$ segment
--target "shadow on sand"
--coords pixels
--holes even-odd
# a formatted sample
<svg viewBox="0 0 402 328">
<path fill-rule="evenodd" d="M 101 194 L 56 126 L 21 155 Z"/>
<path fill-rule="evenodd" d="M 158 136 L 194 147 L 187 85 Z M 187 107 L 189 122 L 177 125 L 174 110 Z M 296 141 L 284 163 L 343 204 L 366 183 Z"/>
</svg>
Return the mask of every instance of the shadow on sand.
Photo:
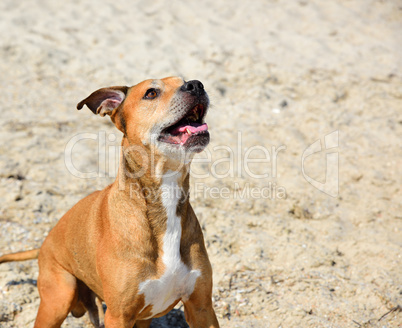
<svg viewBox="0 0 402 328">
<path fill-rule="evenodd" d="M 151 325 L 150 328 L 187 328 L 189 327 L 186 322 L 185 320 L 184 313 L 181 309 L 174 309 L 171 311 L 166 315 L 160 318 L 154 319 L 153 320 Z"/>
</svg>

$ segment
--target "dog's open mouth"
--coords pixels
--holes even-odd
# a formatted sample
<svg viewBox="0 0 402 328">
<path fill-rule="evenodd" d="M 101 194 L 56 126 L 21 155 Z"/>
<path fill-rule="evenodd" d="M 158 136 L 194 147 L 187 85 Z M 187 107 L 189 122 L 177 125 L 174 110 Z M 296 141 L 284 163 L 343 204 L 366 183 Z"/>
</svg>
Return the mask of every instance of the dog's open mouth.
<svg viewBox="0 0 402 328">
<path fill-rule="evenodd" d="M 202 104 L 198 104 L 187 112 L 179 121 L 168 127 L 162 130 L 158 140 L 167 143 L 186 146 L 186 148 L 195 147 L 205 147 L 209 142 L 209 135 L 207 123 L 202 123 L 206 112 L 206 107 Z"/>
</svg>

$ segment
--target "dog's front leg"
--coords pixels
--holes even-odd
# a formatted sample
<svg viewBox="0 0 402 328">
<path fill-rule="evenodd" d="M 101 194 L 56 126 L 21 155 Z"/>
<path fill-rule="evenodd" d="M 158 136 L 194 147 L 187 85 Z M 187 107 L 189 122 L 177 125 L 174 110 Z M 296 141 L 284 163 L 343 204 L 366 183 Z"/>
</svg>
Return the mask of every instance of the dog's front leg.
<svg viewBox="0 0 402 328">
<path fill-rule="evenodd" d="M 152 319 L 148 319 L 146 320 L 140 320 L 136 321 L 134 328 L 147 328 L 151 325 Z"/>
<path fill-rule="evenodd" d="M 219 324 L 217 320 L 215 312 L 213 308 L 212 299 L 212 293 L 210 292 L 205 293 L 205 289 L 203 290 L 199 288 L 196 289 L 188 300 L 184 301 L 185 317 L 187 322 L 191 328 L 219 328 Z"/>
<path fill-rule="evenodd" d="M 116 314 L 114 313 L 109 309 L 106 310 L 105 319 L 105 327 L 110 328 L 130 328 L 134 327 L 135 322 L 135 318 L 130 318 L 121 314 Z"/>
<path fill-rule="evenodd" d="M 110 311 L 106 311 L 105 320 L 105 327 L 108 328 L 112 328 L 116 327 L 123 328 L 121 327 L 134 328 L 147 328 L 151 325 L 152 319 L 142 320 L 134 321 L 136 320 L 125 318 L 126 317 L 120 315 L 114 316 Z"/>
</svg>

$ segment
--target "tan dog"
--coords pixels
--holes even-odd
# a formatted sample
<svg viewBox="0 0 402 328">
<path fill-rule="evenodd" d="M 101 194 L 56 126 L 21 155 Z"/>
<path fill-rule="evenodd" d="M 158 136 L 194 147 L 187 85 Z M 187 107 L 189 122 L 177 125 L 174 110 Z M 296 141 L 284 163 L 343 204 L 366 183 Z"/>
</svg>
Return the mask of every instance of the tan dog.
<svg viewBox="0 0 402 328">
<path fill-rule="evenodd" d="M 147 80 L 132 87 L 113 87 L 97 90 L 77 105 L 78 110 L 86 105 L 96 114 L 109 115 L 118 129 L 124 133 L 118 179 L 104 190 L 95 192 L 83 199 L 65 214 L 51 231 L 40 249 L 1 256 L 0 262 L 39 258 L 39 270 L 38 286 L 41 300 L 35 324 L 36 328 L 59 327 L 70 311 L 78 318 L 88 312 L 95 327 L 101 327 L 103 319 L 102 300 L 106 303 L 107 309 L 104 321 L 107 328 L 117 327 L 138 328 L 149 327 L 152 319 L 166 314 L 180 301 L 184 302 L 185 316 L 190 327 L 219 327 L 212 305 L 212 272 L 199 223 L 189 202 L 189 167 L 194 154 L 204 149 L 209 142 L 209 134 L 204 119 L 209 103 L 208 97 L 201 82 L 197 81 L 184 82 L 181 78 L 172 77 L 159 80 Z"/>
</svg>

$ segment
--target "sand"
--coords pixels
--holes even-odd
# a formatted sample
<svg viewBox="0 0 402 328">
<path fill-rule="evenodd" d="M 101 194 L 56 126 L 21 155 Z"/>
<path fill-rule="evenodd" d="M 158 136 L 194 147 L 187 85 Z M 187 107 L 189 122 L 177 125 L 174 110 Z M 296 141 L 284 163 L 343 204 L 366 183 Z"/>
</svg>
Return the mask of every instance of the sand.
<svg viewBox="0 0 402 328">
<path fill-rule="evenodd" d="M 366 0 L 332 1 L 154 1 L 121 2 L 108 0 L 92 1 L 23 1 L 1 0 L 0 5 L 0 110 L 0 254 L 39 247 L 47 234 L 65 212 L 82 197 L 113 182 L 121 135 L 107 118 L 95 116 L 88 110 L 77 111 L 74 106 L 95 89 L 113 85 L 133 85 L 145 79 L 176 75 L 203 81 L 212 103 L 207 120 L 211 133 L 211 144 L 193 165 L 192 202 L 202 226 L 214 272 L 214 303 L 221 327 L 402 327 L 402 148 L 402 5 L 397 1 L 376 1 Z M 36 261 L 0 265 L 0 327 L 29 327 L 33 325 L 39 301 L 36 283 L 38 268 Z M 181 307 L 154 322 L 151 327 L 185 327 Z M 76 319 L 69 316 L 62 327 L 90 327 L 88 318 Z M 71 150 L 75 174 L 65 155 Z M 84 178 L 82 172 L 93 172 L 94 178 Z M 322 149 L 309 156 L 307 152 Z"/>
</svg>

